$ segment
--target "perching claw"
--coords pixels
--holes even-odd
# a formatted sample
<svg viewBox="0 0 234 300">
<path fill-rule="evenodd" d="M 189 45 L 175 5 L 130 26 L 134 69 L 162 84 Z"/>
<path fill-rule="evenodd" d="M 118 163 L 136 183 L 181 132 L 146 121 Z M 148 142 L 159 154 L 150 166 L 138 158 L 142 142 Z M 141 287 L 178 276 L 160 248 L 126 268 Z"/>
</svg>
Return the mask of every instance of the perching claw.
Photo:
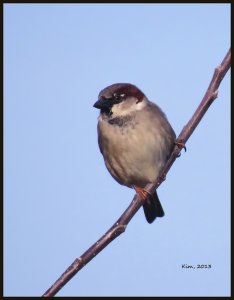
<svg viewBox="0 0 234 300">
<path fill-rule="evenodd" d="M 175 145 L 177 145 L 180 150 L 184 149 L 185 153 L 187 150 L 185 144 L 181 141 L 175 141 Z M 177 156 L 177 158 L 181 156 L 181 154 L 180 152 Z"/>
</svg>

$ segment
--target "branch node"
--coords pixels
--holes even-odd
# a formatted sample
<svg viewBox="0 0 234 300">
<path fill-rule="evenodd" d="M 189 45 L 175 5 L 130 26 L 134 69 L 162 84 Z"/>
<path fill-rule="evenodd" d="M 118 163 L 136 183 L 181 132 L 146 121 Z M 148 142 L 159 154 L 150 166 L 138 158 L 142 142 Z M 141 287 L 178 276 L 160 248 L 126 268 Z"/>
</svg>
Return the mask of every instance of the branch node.
<svg viewBox="0 0 234 300">
<path fill-rule="evenodd" d="M 115 224 L 118 226 L 113 227 L 108 233 L 107 231 L 106 237 L 107 235 L 107 239 L 112 239 L 114 236 L 114 238 L 118 236 L 119 235 L 124 232 L 127 226 L 128 225 L 123 225 L 121 224 L 117 225 L 118 223 Z"/>
<path fill-rule="evenodd" d="M 79 269 L 81 264 L 82 267 L 83 266 L 85 266 L 85 263 L 83 263 L 83 259 L 80 257 L 75 260 L 76 265 L 76 269 Z"/>
<path fill-rule="evenodd" d="M 213 92 L 212 97 L 214 99 L 216 99 L 218 96 L 218 90 L 217 90 Z"/>
</svg>

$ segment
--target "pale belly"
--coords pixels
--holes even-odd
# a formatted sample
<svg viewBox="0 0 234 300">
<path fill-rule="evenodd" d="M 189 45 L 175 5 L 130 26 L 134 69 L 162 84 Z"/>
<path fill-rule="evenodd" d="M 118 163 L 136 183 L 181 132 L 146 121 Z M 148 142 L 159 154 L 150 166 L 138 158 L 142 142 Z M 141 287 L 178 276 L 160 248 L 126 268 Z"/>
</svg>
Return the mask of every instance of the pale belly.
<svg viewBox="0 0 234 300">
<path fill-rule="evenodd" d="M 128 126 L 124 128 L 116 126 L 112 126 L 106 122 L 101 122 L 99 125 L 99 143 L 105 162 L 107 168 L 112 176 L 121 184 L 131 187 L 134 185 L 143 187 L 148 183 L 156 181 L 160 171 L 165 162 L 165 155 L 162 150 L 163 146 L 163 137 L 154 132 L 150 132 L 146 133 L 142 131 L 141 127 L 133 126 Z"/>
</svg>

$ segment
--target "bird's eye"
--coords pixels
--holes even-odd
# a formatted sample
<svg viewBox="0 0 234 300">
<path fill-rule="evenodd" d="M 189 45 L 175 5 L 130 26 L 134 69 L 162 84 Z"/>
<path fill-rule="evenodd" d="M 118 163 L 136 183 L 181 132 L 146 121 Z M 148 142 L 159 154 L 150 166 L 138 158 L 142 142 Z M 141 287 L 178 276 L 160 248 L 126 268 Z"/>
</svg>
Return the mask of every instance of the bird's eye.
<svg viewBox="0 0 234 300">
<path fill-rule="evenodd" d="M 114 93 L 113 96 L 115 100 L 119 100 L 120 99 L 120 95 L 116 93 Z"/>
<path fill-rule="evenodd" d="M 121 94 L 115 93 L 113 95 L 114 100 L 118 102 L 121 102 L 122 100 L 125 96 L 125 94 Z"/>
</svg>

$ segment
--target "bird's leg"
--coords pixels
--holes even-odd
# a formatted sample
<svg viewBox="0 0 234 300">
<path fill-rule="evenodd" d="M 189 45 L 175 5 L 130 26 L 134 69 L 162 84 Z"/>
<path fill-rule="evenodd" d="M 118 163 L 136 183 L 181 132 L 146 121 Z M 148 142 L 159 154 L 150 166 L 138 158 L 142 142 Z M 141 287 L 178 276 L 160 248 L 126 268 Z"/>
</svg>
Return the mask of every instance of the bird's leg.
<svg viewBox="0 0 234 300">
<path fill-rule="evenodd" d="M 138 187 L 134 185 L 133 186 L 133 187 L 138 195 L 143 199 L 145 200 L 150 196 L 152 195 L 143 188 Z"/>
</svg>

